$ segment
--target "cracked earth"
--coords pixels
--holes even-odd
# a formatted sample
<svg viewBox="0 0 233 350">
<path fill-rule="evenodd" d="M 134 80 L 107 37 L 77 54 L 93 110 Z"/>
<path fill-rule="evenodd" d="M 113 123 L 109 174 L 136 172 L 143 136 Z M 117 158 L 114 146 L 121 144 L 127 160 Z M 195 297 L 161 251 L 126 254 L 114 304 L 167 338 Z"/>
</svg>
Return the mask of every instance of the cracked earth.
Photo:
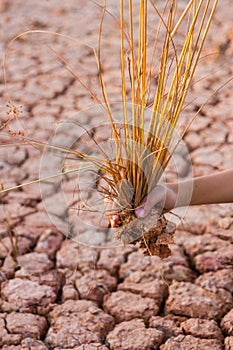
<svg viewBox="0 0 233 350">
<path fill-rule="evenodd" d="M 118 350 L 187 350 L 191 349 L 212 350 L 233 350 L 233 204 L 201 206 L 189 208 L 177 228 L 171 257 L 164 260 L 154 257 L 144 257 L 137 247 L 122 247 L 111 241 L 112 233 L 95 222 L 103 220 L 92 212 L 84 212 L 79 216 L 75 210 L 80 200 L 75 193 L 77 182 L 81 183 L 80 191 L 85 194 L 92 179 L 88 171 L 84 177 L 77 178 L 77 174 L 69 174 L 60 182 L 56 179 L 34 184 L 9 192 L 1 197 L 0 218 L 0 287 L 0 347 L 5 350 L 35 349 Z M 99 97 L 99 91 L 96 67 L 93 60 L 91 48 L 65 38 L 47 34 L 31 34 L 22 37 L 13 44 L 9 52 L 7 63 L 8 92 L 16 106 L 22 105 L 20 116 L 20 126 L 13 120 L 11 129 L 23 128 L 30 139 L 47 142 L 56 129 L 53 142 L 61 147 L 73 144 L 80 135 L 79 125 L 71 123 L 75 119 L 85 128 L 91 130 L 98 142 L 102 142 L 108 131 L 102 123 L 101 113 L 95 107 L 87 114 L 88 107 L 93 106 L 93 101 L 79 83 L 62 64 L 61 57 L 69 61 L 73 69 Z M 205 46 L 205 56 L 196 73 L 203 79 L 198 79 L 191 89 L 191 95 L 179 127 L 183 126 L 206 100 L 210 97 L 185 137 L 186 149 L 177 153 L 175 161 L 179 177 L 206 175 L 216 171 L 233 167 L 233 103 L 230 84 L 219 90 L 233 74 L 233 35 L 232 14 L 233 8 L 231 0 L 219 1 L 219 6 Z M 51 0 L 38 2 L 17 0 L 13 2 L 2 0 L 0 4 L 0 49 L 2 53 L 13 36 L 25 31 L 39 29 L 62 33 L 76 38 L 95 46 L 101 10 L 91 2 L 72 0 L 67 2 Z M 60 159 L 47 151 L 42 154 L 40 147 L 10 145 L 0 149 L 0 183 L 6 188 L 58 172 Z M 103 67 L 110 100 L 114 102 L 120 100 L 119 56 L 113 52 L 118 46 L 117 27 L 111 17 L 106 22 L 110 25 L 103 40 Z M 0 83 L 1 111 L 0 121 L 3 122 L 8 100 L 2 73 Z M 18 142 L 3 131 L 0 135 L 1 144 Z M 113 14 L 117 15 L 118 11 L 115 0 L 107 2 Z M 168 179 L 174 179 L 174 169 L 172 164 L 167 173 Z M 80 142 L 79 147 L 89 150 L 86 142 Z"/>
</svg>

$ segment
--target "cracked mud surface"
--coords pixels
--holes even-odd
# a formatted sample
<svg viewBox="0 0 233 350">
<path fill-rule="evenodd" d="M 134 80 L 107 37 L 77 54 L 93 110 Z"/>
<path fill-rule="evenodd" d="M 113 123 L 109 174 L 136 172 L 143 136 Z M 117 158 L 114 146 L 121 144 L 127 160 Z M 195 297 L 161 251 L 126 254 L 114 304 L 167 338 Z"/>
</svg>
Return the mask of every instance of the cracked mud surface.
<svg viewBox="0 0 233 350">
<path fill-rule="evenodd" d="M 74 194 L 74 188 L 77 184 L 77 176 L 69 175 L 64 180 L 61 186 L 67 202 L 66 208 L 59 194 L 57 181 L 46 183 L 41 197 L 39 184 L 35 184 L 8 193 L 1 198 L 0 217 L 0 284 L 1 288 L 0 305 L 0 347 L 5 350 L 35 349 L 118 350 L 187 350 L 191 349 L 212 350 L 233 350 L 233 205 L 218 205 L 189 208 L 184 220 L 177 229 L 171 257 L 161 260 L 156 257 L 145 257 L 134 247 L 108 246 L 110 233 L 100 227 L 95 229 L 85 223 L 95 221 L 95 213 L 85 213 L 82 220 L 77 222 L 79 235 L 82 244 L 75 240 L 75 233 L 69 232 L 73 239 L 67 239 L 56 227 L 62 227 L 64 218 L 71 216 L 69 208 L 77 205 L 78 199 Z M 77 112 L 94 104 L 87 93 L 51 52 L 50 46 L 62 57 L 69 59 L 73 68 L 98 95 L 97 71 L 92 59 L 90 48 L 65 39 L 47 35 L 33 34 L 22 38 L 15 43 L 9 53 L 7 77 L 9 93 L 15 104 L 24 106 L 19 120 L 30 138 L 46 142 L 61 120 L 72 120 Z M 87 43 L 95 44 L 100 15 L 100 11 L 90 2 L 71 0 L 65 3 L 53 0 L 36 2 L 18 0 L 11 2 L 3 0 L 0 5 L 0 53 L 13 36 L 29 29 L 40 29 L 58 32 L 80 38 Z M 192 164 L 192 169 L 183 152 L 177 154 L 176 164 L 181 178 L 192 173 L 197 176 L 233 167 L 233 105 L 230 84 L 213 95 L 191 127 L 185 138 Z M 205 54 L 213 54 L 198 67 L 199 75 L 205 77 L 192 86 L 190 101 L 181 124 L 193 114 L 217 88 L 233 75 L 232 61 L 233 50 L 232 1 L 226 0 L 220 2 L 205 48 Z M 0 149 L 0 178 L 5 188 L 35 179 L 39 176 L 41 155 L 41 149 L 15 145 Z M 118 45 L 117 28 L 112 26 L 104 42 L 103 67 L 111 101 L 120 100 L 119 58 L 111 52 Z M 94 120 L 87 112 L 79 114 L 83 127 L 93 130 L 96 140 L 101 141 L 108 131 L 105 126 L 97 127 L 102 119 L 97 112 Z M 56 141 L 59 146 L 67 146 L 66 139 L 76 137 L 76 130 L 68 126 L 57 132 Z M 8 99 L 1 74 L 0 88 L 1 106 L 1 123 Z M 57 170 L 57 165 L 49 162 L 49 157 L 42 165 L 46 175 Z M 0 133 L 1 143 L 15 141 L 7 135 Z M 118 14 L 115 0 L 109 2 L 114 14 Z M 17 262 L 12 258 L 14 245 L 18 251 Z M 12 243 L 8 234 L 9 228 L 13 233 Z M 84 142 L 79 146 L 88 150 L 88 145 Z M 87 183 L 92 181 L 91 174 L 87 174 Z M 172 167 L 167 177 L 173 177 Z M 81 191 L 86 192 L 84 180 Z M 18 127 L 12 122 L 12 128 Z"/>
</svg>

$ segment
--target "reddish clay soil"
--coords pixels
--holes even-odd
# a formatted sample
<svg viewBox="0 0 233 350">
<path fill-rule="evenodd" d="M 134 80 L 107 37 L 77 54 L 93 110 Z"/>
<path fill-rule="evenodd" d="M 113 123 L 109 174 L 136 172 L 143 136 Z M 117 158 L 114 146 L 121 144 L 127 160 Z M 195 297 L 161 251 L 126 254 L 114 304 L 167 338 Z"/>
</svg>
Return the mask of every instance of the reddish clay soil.
<svg viewBox="0 0 233 350">
<path fill-rule="evenodd" d="M 82 216 L 86 219 L 75 223 L 73 231 L 78 229 L 83 245 L 75 239 L 77 232 L 70 231 L 69 240 L 59 230 L 65 222 L 69 210 L 65 207 L 58 190 L 58 184 L 51 181 L 41 195 L 39 185 L 35 184 L 3 195 L 1 199 L 0 216 L 0 289 L 0 348 L 7 350 L 33 349 L 120 350 L 187 350 L 191 349 L 212 350 L 233 350 L 233 205 L 212 205 L 189 209 L 177 230 L 171 256 L 163 260 L 156 257 L 145 256 L 135 247 L 114 246 L 108 242 L 112 233 L 85 224 L 95 219 L 95 213 L 87 212 Z M 15 104 L 23 107 L 20 119 L 30 138 L 46 142 L 61 120 L 70 120 L 78 111 L 94 104 L 87 93 L 51 52 L 51 46 L 59 56 L 69 59 L 73 68 L 98 95 L 99 91 L 96 72 L 91 55 L 91 49 L 71 41 L 53 36 L 33 34 L 20 39 L 12 47 L 9 53 L 7 74 L 9 93 Z M 81 0 L 58 1 L 2 0 L 0 4 L 0 49 L 2 54 L 6 45 L 13 36 L 29 29 L 41 29 L 70 35 L 95 45 L 101 11 L 92 2 Z M 191 174 L 201 175 L 233 167 L 233 105 L 231 83 L 213 95 L 191 127 L 185 139 L 192 162 L 192 168 L 187 160 L 187 154 L 181 151 L 177 156 L 178 172 L 181 178 Z M 233 52 L 232 0 L 221 0 L 205 47 L 205 55 L 210 54 L 197 71 L 203 78 L 192 87 L 190 102 L 185 113 L 184 123 L 215 90 L 233 76 L 232 58 Z M 36 147 L 15 145 L 0 149 L 0 180 L 5 188 L 35 179 L 39 176 L 40 169 L 57 167 L 49 159 L 41 165 L 41 149 Z M 116 23 L 108 31 L 103 43 L 103 68 L 111 100 L 116 101 L 120 99 L 119 56 L 112 54 L 112 48 L 119 45 Z M 78 203 L 73 190 L 77 184 L 77 174 L 64 178 L 63 189 L 70 208 Z M 77 133 L 69 126 L 56 133 L 57 144 L 67 146 L 66 140 Z M 1 106 L 1 123 L 4 119 L 8 98 L 1 74 L 0 88 Z M 83 113 L 80 123 L 88 129 L 102 121 Z M 17 141 L 2 131 L 0 135 L 1 143 Z M 94 128 L 93 132 L 98 141 L 104 134 L 103 129 Z M 118 11 L 116 1 L 110 0 L 109 5 L 115 15 Z M 18 127 L 14 121 L 10 126 L 17 131 Z M 172 179 L 173 173 L 172 166 L 169 173 Z M 85 192 L 85 180 L 81 189 Z M 88 147 L 84 142 L 80 147 Z"/>
</svg>

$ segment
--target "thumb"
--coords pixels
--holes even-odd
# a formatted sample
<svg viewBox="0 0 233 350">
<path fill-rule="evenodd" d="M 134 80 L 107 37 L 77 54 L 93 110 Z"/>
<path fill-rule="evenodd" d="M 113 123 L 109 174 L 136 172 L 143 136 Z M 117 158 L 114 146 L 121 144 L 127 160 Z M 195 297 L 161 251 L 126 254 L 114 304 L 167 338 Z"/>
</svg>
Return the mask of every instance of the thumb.
<svg viewBox="0 0 233 350">
<path fill-rule="evenodd" d="M 165 202 L 167 192 L 167 188 L 165 186 L 161 185 L 157 185 L 148 195 L 143 201 L 137 209 L 135 210 L 136 216 L 140 217 L 144 217 L 148 215 L 153 207 L 161 203 L 162 208 Z"/>
</svg>

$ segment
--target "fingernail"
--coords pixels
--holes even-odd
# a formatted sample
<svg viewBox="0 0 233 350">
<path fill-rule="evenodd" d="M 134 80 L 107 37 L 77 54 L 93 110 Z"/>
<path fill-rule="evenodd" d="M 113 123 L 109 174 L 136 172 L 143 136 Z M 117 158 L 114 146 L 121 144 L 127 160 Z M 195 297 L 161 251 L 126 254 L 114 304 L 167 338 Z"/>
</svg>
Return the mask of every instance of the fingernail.
<svg viewBox="0 0 233 350">
<path fill-rule="evenodd" d="M 145 212 L 143 208 L 137 208 L 139 209 L 135 209 L 137 210 L 135 211 L 137 216 L 142 217 L 146 216 L 145 215 Z"/>
</svg>

